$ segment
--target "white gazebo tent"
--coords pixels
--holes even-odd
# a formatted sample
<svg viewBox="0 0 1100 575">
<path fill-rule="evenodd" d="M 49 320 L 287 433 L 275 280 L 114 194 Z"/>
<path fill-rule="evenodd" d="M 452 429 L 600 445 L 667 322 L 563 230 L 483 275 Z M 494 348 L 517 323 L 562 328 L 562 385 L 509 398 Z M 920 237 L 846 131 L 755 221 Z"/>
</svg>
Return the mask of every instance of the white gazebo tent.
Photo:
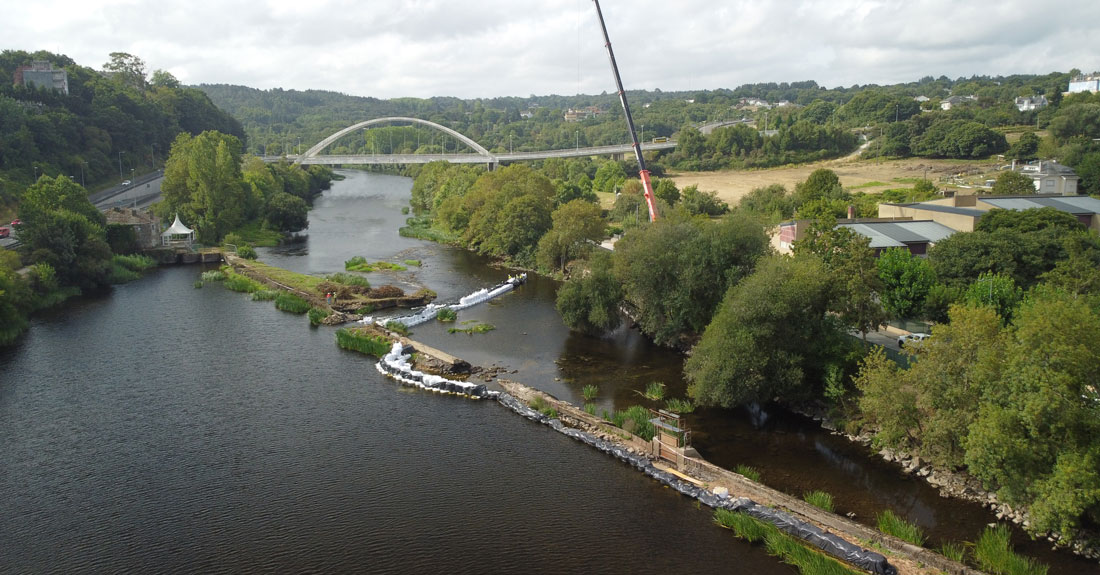
<svg viewBox="0 0 1100 575">
<path fill-rule="evenodd" d="M 168 246 L 185 245 L 189 247 L 194 241 L 194 230 L 187 227 L 181 222 L 177 212 L 173 224 L 161 234 L 163 246 Z"/>
</svg>

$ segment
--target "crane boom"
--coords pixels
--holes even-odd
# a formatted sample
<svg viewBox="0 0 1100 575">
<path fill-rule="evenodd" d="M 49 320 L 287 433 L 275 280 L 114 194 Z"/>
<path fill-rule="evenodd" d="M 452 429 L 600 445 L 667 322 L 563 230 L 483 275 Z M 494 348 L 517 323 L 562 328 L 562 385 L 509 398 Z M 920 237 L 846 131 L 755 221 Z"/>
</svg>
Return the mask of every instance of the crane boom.
<svg viewBox="0 0 1100 575">
<path fill-rule="evenodd" d="M 593 0 L 596 8 L 605 41 L 605 46 L 608 53 L 619 95 L 632 140 L 632 144 L 639 168 L 639 173 L 643 186 L 645 199 L 649 210 L 650 221 L 657 221 L 657 212 L 649 172 L 646 168 L 640 143 L 635 129 L 626 94 L 621 79 L 603 16 L 598 0 Z"/>
</svg>

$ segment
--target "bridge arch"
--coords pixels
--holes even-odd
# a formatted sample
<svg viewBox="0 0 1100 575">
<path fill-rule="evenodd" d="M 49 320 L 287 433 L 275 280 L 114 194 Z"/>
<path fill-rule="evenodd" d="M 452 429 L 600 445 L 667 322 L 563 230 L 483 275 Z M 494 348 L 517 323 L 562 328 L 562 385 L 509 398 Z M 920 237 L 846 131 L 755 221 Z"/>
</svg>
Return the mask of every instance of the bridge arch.
<svg viewBox="0 0 1100 575">
<path fill-rule="evenodd" d="M 423 119 L 408 117 L 386 117 L 364 121 L 345 128 L 327 137 L 309 149 L 297 159 L 295 163 L 300 163 L 303 159 L 316 157 L 318 153 L 348 133 L 377 124 L 404 122 L 423 125 L 438 130 L 454 137 L 475 150 L 481 155 L 492 161 L 494 157 L 488 150 L 473 140 L 454 130 L 442 125 Z"/>
</svg>

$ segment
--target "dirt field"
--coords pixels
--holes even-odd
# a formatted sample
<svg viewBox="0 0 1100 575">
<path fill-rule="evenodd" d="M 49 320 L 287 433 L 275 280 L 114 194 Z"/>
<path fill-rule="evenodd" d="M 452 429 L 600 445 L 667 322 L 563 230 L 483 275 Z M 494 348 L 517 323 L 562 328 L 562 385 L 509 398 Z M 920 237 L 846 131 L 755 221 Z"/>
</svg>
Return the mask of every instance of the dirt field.
<svg viewBox="0 0 1100 575">
<path fill-rule="evenodd" d="M 740 198 L 754 189 L 777 183 L 792 191 L 797 183 L 805 180 L 812 171 L 819 168 L 828 168 L 836 172 L 843 186 L 850 191 L 876 192 L 891 188 L 912 187 L 914 179 L 927 177 L 942 187 L 947 185 L 944 178 L 961 174 L 980 179 L 981 174 L 993 171 L 1000 164 L 996 161 L 933 160 L 914 158 L 899 160 L 864 160 L 845 158 L 811 164 L 762 170 L 737 170 L 710 172 L 668 173 L 679 189 L 696 184 L 700 190 L 717 192 L 718 197 L 731 205 L 736 205 Z"/>
</svg>

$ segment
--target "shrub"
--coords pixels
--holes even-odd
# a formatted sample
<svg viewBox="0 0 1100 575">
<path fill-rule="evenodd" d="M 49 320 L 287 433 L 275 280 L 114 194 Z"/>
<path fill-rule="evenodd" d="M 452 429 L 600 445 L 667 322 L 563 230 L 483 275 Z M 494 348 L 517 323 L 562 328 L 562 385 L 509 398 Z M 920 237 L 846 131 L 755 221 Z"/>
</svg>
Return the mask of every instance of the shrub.
<svg viewBox="0 0 1100 575">
<path fill-rule="evenodd" d="M 590 402 L 597 397 L 599 389 L 596 385 L 589 384 L 582 387 L 582 394 L 586 402 Z"/>
<path fill-rule="evenodd" d="M 302 314 L 307 313 L 312 306 L 308 301 L 294 294 L 284 292 L 279 294 L 275 299 L 275 307 L 279 310 L 297 314 Z"/>
<path fill-rule="evenodd" d="M 397 333 L 406 337 L 410 332 L 409 328 L 403 323 L 398 321 L 391 320 L 386 322 L 385 327 L 389 330 Z"/>
<path fill-rule="evenodd" d="M 222 281 L 226 278 L 226 274 L 219 270 L 212 270 L 201 273 L 201 277 L 202 281 L 207 282 Z"/>
<path fill-rule="evenodd" d="M 157 262 L 153 258 L 143 255 L 138 254 L 128 255 L 116 255 L 112 256 L 112 263 L 123 267 L 131 271 L 140 272 L 157 266 Z"/>
<path fill-rule="evenodd" d="M 359 268 L 369 266 L 366 259 L 361 256 L 355 256 L 350 259 L 345 261 L 345 270 L 350 271 L 355 271 Z"/>
<path fill-rule="evenodd" d="M 826 492 L 818 490 L 804 493 L 803 498 L 806 502 L 827 512 L 834 512 L 834 503 L 832 495 Z"/>
<path fill-rule="evenodd" d="M 342 328 L 336 331 L 336 341 L 339 348 L 355 351 L 376 357 L 381 357 L 390 352 L 392 345 L 390 340 L 382 336 L 371 335 L 351 330 L 347 328 Z"/>
<path fill-rule="evenodd" d="M 311 325 L 316 326 L 321 324 L 324 319 L 332 315 L 331 311 L 315 307 L 311 307 L 307 314 Z"/>
<path fill-rule="evenodd" d="M 898 538 L 918 546 L 924 545 L 925 537 L 922 530 L 917 526 L 903 519 L 892 512 L 892 510 L 887 510 L 875 516 L 879 530 L 884 533 Z"/>
<path fill-rule="evenodd" d="M 121 284 L 141 278 L 141 272 L 131 270 L 112 261 L 110 272 L 108 278 L 109 283 L 114 284 Z"/>
<path fill-rule="evenodd" d="M 406 215 L 409 213 L 410 209 L 408 206 L 403 206 L 401 209 L 401 213 L 404 215 Z"/>
<path fill-rule="evenodd" d="M 654 428 L 652 423 L 650 423 L 651 415 L 645 407 L 634 405 L 623 411 L 617 411 L 612 414 L 611 422 L 615 425 L 648 441 L 653 439 L 654 434 Z"/>
<path fill-rule="evenodd" d="M 250 260 L 254 260 L 258 258 L 255 250 L 252 246 L 248 244 L 239 245 L 237 249 L 237 255 L 242 258 Z"/>
<path fill-rule="evenodd" d="M 1033 560 L 1016 554 L 1011 548 L 1009 528 L 1003 524 L 999 524 L 994 527 L 986 527 L 974 548 L 974 557 L 981 569 L 995 575 L 1046 575 L 1048 567 Z"/>
<path fill-rule="evenodd" d="M 404 296 L 404 292 L 398 287 L 390 285 L 384 285 L 371 289 L 368 296 L 375 299 L 384 299 L 400 297 Z"/>
<path fill-rule="evenodd" d="M 453 322 L 457 320 L 457 312 L 450 308 L 444 308 L 440 309 L 436 317 L 439 321 L 444 322 Z"/>
<path fill-rule="evenodd" d="M 366 288 L 370 288 L 370 284 L 366 277 L 343 272 L 339 272 L 326 276 L 327 280 L 335 283 Z"/>
</svg>

